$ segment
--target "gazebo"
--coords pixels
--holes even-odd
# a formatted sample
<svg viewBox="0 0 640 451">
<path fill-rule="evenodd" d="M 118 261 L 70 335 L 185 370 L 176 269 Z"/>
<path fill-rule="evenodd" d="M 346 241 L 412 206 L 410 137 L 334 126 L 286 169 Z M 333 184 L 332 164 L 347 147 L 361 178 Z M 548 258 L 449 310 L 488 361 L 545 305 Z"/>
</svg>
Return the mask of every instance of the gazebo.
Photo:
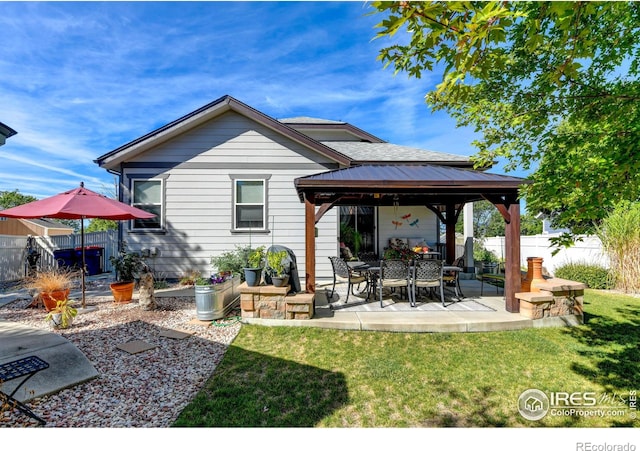
<svg viewBox="0 0 640 451">
<path fill-rule="evenodd" d="M 519 190 L 522 185 L 530 182 L 525 179 L 473 170 L 437 165 L 414 164 L 410 165 L 362 165 L 315 174 L 295 179 L 294 183 L 300 199 L 305 205 L 306 292 L 315 293 L 315 226 L 325 213 L 334 206 L 349 205 L 387 206 L 398 205 L 423 205 L 435 213 L 446 228 L 446 261 L 452 263 L 455 252 L 455 226 L 464 204 L 485 199 L 497 207 L 505 221 L 505 307 L 508 312 L 519 313 L 519 302 L 515 295 L 521 287 L 520 253 L 520 213 Z"/>
</svg>

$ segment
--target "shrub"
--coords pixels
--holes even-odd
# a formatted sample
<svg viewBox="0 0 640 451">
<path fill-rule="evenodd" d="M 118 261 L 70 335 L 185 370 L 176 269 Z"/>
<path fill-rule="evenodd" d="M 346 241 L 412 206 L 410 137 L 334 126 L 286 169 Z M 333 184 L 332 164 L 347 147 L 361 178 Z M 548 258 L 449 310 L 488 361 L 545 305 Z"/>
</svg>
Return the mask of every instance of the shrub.
<svg viewBox="0 0 640 451">
<path fill-rule="evenodd" d="M 611 271 L 614 276 L 616 288 L 627 292 L 640 293 L 640 203 L 624 201 L 617 205 L 613 210 L 603 221 L 597 232 L 610 261 Z"/>
<path fill-rule="evenodd" d="M 595 289 L 609 289 L 613 287 L 613 281 L 609 270 L 608 269 L 598 265 L 587 263 L 569 263 L 555 269 L 555 277 L 584 283 L 587 287 Z"/>
<path fill-rule="evenodd" d="M 495 253 L 489 250 L 484 247 L 484 240 L 480 239 L 481 240 L 474 240 L 473 249 L 473 255 L 474 261 L 481 262 L 499 263 L 499 260 Z"/>
</svg>

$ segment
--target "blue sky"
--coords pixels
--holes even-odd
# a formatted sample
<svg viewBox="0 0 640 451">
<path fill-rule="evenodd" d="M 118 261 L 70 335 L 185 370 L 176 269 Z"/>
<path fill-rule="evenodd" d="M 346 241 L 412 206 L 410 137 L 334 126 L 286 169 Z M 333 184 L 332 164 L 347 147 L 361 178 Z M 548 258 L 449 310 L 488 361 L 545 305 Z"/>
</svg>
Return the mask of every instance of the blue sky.
<svg viewBox="0 0 640 451">
<path fill-rule="evenodd" d="M 42 198 L 76 187 L 82 180 L 89 189 L 113 195 L 114 177 L 94 164 L 93 159 L 227 94 L 273 117 L 308 116 L 345 121 L 393 143 L 458 154 L 472 155 L 474 134 L 470 129 L 456 129 L 455 122 L 444 113 L 432 114 L 424 102 L 424 94 L 439 82 L 441 74 L 423 74 L 422 80 L 410 79 L 404 74 L 395 75 L 376 60 L 379 49 L 390 41 L 373 40 L 381 15 L 367 15 L 371 10 L 367 2 L 3 2 L 0 18 L 0 75 L 0 121 L 19 132 L 0 147 L 0 190 L 15 190 Z"/>
</svg>

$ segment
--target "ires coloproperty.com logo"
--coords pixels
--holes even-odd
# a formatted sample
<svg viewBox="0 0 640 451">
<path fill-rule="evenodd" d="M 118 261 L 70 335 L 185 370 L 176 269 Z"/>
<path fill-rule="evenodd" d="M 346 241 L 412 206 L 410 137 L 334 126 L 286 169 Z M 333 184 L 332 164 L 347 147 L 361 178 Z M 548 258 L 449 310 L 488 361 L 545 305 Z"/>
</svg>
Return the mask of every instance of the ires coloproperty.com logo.
<svg viewBox="0 0 640 451">
<path fill-rule="evenodd" d="M 631 390 L 624 396 L 610 393 L 582 392 L 550 392 L 546 393 L 537 389 L 527 389 L 518 397 L 518 410 L 525 419 L 536 421 L 541 419 L 548 415 L 553 416 L 610 417 L 623 417 L 627 416 L 631 419 L 637 419 L 637 405 L 636 390 Z"/>
</svg>

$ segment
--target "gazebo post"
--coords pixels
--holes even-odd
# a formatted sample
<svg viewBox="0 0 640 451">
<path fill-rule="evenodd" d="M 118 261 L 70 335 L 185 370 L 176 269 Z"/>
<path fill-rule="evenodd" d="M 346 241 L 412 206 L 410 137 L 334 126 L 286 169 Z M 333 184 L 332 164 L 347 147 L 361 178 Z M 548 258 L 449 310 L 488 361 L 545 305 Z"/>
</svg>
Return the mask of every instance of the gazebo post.
<svg viewBox="0 0 640 451">
<path fill-rule="evenodd" d="M 520 250 L 520 225 L 521 221 L 520 216 L 520 206 L 518 200 L 507 207 L 508 216 L 510 220 L 505 224 L 506 261 L 505 266 L 505 284 L 504 288 L 505 300 L 505 308 L 508 312 L 515 313 L 519 313 L 519 301 L 514 295 L 521 290 Z"/>
<path fill-rule="evenodd" d="M 306 274 L 305 281 L 305 288 L 307 293 L 315 293 L 315 267 L 316 263 L 315 248 L 315 223 L 316 225 L 315 211 L 314 194 L 307 192 L 304 194 L 305 210 L 305 270 Z"/>
<path fill-rule="evenodd" d="M 448 203 L 446 206 L 446 262 L 448 264 L 452 264 L 455 259 L 456 243 L 455 229 L 457 218 L 455 204 Z"/>
</svg>

